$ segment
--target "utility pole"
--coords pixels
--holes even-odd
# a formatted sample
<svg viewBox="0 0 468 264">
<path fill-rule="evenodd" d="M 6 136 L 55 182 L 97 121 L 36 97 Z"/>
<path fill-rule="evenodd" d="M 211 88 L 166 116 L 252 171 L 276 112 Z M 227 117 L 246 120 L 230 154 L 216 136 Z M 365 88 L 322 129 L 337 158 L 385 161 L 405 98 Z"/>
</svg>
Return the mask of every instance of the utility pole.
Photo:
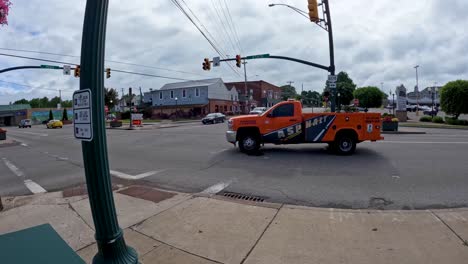
<svg viewBox="0 0 468 264">
<path fill-rule="evenodd" d="M 109 263 L 134 264 L 138 263 L 138 257 L 136 251 L 125 243 L 123 232 L 119 226 L 114 202 L 110 176 L 104 115 L 104 66 L 107 13 L 109 0 L 87 0 L 86 4 L 83 28 L 81 54 L 81 64 L 80 90 L 90 89 L 91 128 L 92 138 L 88 141 L 82 141 L 83 162 L 89 199 L 95 230 L 95 236 L 98 252 L 94 257 L 92 263 L 97 264 Z"/>
<path fill-rule="evenodd" d="M 331 18 L 331 14 L 330 12 L 329 1 L 327 0 L 323 0 L 324 8 L 325 6 L 326 23 L 328 31 L 329 45 L 330 65 L 329 69 L 330 75 L 335 75 L 334 51 L 333 36 Z M 335 112 L 336 108 L 336 101 L 335 103 L 337 90 L 336 88 L 331 88 L 332 93 L 331 108 L 331 112 Z"/>
<path fill-rule="evenodd" d="M 244 84 L 246 100 L 246 112 L 247 114 L 250 110 L 250 97 L 248 92 L 247 79 L 247 74 L 246 67 L 247 61 L 244 59 L 242 63 L 244 66 Z"/>
<path fill-rule="evenodd" d="M 415 91 L 416 95 L 417 107 L 416 115 L 418 116 L 419 114 L 419 93 L 418 76 L 418 71 L 419 65 L 417 65 L 414 67 L 416 71 L 416 86 Z"/>
</svg>

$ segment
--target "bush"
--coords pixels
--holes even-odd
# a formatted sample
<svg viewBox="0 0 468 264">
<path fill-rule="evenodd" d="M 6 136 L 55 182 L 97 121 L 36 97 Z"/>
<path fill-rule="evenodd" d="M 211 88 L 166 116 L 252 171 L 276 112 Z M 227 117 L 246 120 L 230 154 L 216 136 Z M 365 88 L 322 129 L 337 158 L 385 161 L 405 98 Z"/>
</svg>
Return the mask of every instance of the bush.
<svg viewBox="0 0 468 264">
<path fill-rule="evenodd" d="M 454 125 L 459 125 L 468 126 L 468 120 L 458 119 L 451 117 L 447 117 L 446 115 L 445 120 L 445 121 L 447 124 Z"/>
<path fill-rule="evenodd" d="M 430 116 L 422 116 L 420 119 L 421 122 L 431 122 L 432 121 L 432 117 Z"/>
<path fill-rule="evenodd" d="M 432 119 L 432 122 L 435 123 L 444 123 L 444 121 L 442 117 L 438 116 L 434 116 Z"/>
</svg>

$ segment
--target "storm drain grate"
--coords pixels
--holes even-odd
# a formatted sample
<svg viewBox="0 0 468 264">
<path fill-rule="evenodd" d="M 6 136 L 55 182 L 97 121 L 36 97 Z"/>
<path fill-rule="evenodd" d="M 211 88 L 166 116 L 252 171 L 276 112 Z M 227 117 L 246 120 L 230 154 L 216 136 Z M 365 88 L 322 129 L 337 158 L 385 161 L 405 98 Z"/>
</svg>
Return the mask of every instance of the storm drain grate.
<svg viewBox="0 0 468 264">
<path fill-rule="evenodd" d="M 223 192 L 222 195 L 229 198 L 243 200 L 247 201 L 260 202 L 264 202 L 265 199 L 261 197 L 249 195 L 242 194 L 229 192 Z"/>
</svg>

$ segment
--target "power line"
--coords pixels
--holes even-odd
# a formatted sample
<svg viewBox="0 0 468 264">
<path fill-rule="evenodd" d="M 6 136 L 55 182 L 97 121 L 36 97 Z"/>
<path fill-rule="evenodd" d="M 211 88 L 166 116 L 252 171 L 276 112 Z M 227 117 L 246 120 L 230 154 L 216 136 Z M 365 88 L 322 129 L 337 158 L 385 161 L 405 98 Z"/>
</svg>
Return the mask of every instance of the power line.
<svg viewBox="0 0 468 264">
<path fill-rule="evenodd" d="M 236 38 L 235 32 L 234 31 L 233 26 L 230 20 L 225 7 L 223 7 L 222 0 L 218 0 L 219 8 L 222 12 L 226 22 L 227 26 L 227 27 L 230 31 L 230 37 L 232 34 L 233 41 L 237 47 L 235 47 L 234 51 L 236 51 L 240 52 L 240 47 Z M 225 5 L 226 7 L 228 6 L 226 5 Z M 224 2 L 225 4 L 225 1 Z"/>
<path fill-rule="evenodd" d="M 213 42 L 210 38 L 207 37 L 207 36 L 199 26 L 195 22 L 180 4 L 178 1 L 179 0 L 171 0 L 176 6 L 189 20 L 197 29 L 209 43 L 213 48 L 221 57 L 226 58 L 226 55 L 222 53 L 219 49 Z M 232 69 L 232 71 L 240 77 L 241 76 L 239 72 L 237 72 L 230 64 L 226 64 Z"/>
<path fill-rule="evenodd" d="M 234 52 L 235 52 L 236 48 L 234 43 L 232 39 L 230 34 L 228 33 L 225 25 L 222 19 L 221 18 L 220 11 L 218 11 L 218 9 L 214 1 L 212 0 L 211 0 L 211 4 L 212 4 L 215 11 L 217 17 L 220 23 L 221 27 L 222 28 L 224 33 L 227 37 L 232 47 Z"/>
<path fill-rule="evenodd" d="M 239 44 L 239 48 L 241 52 L 242 54 L 243 52 L 243 51 L 239 37 L 237 30 L 237 28 L 233 21 L 230 11 L 229 7 L 226 2 L 226 0 L 223 0 L 227 10 L 228 15 L 234 30 L 235 36 L 237 40 L 238 46 Z"/>
<path fill-rule="evenodd" d="M 168 79 L 179 80 L 189 81 L 192 79 L 187 79 L 164 76 L 142 73 L 127 71 L 116 69 L 112 69 L 112 71 L 130 74 L 146 76 L 153 77 Z M 26 59 L 39 61 L 56 63 L 61 64 L 67 64 L 72 65 L 76 63 L 73 63 L 60 61 L 52 60 L 23 56 L 8 54 L 0 53 L 0 56 L 6 56 L 20 58 Z"/>
<path fill-rule="evenodd" d="M 165 68 L 159 67 L 140 64 L 135 63 L 118 61 L 112 60 L 105 60 L 105 61 L 113 63 L 121 64 L 126 65 L 136 66 L 150 68 L 168 71 L 175 72 L 190 74 L 194 75 L 203 76 L 203 75 L 196 73 Z M 1 48 L 0 48 L 0 50 L 16 51 L 21 52 L 34 53 L 50 55 L 67 57 L 71 57 L 80 58 L 80 56 L 74 55 L 55 53 L 39 51 L 26 50 L 22 49 Z"/>
<path fill-rule="evenodd" d="M 44 90 L 55 91 L 55 92 L 59 91 L 59 89 L 52 89 L 44 88 L 34 87 L 29 85 L 23 84 L 12 82 L 1 80 L 0 81 L 0 82 L 7 83 L 19 86 L 27 87 L 40 90 Z M 62 91 L 66 91 L 71 89 L 61 89 Z"/>
</svg>

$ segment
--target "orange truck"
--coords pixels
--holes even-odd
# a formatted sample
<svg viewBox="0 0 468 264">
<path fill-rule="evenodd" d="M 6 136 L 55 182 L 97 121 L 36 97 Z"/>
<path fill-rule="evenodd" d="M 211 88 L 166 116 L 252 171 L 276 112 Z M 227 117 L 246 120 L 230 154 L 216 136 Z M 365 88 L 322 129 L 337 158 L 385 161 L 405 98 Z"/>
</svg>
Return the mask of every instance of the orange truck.
<svg viewBox="0 0 468 264">
<path fill-rule="evenodd" d="M 227 141 L 234 144 L 238 143 L 239 149 L 243 152 L 250 154 L 258 151 L 261 145 L 266 143 L 281 144 L 316 143 L 329 143 L 329 149 L 340 155 L 348 155 L 353 154 L 356 148 L 356 144 L 367 140 L 372 141 L 383 140 L 380 133 L 381 125 L 381 118 L 379 113 L 362 113 L 358 112 L 348 113 L 303 113 L 301 102 L 294 100 L 288 100 L 277 104 L 260 115 L 250 115 L 235 117 L 231 118 L 228 122 L 228 130 L 226 134 Z"/>
</svg>

